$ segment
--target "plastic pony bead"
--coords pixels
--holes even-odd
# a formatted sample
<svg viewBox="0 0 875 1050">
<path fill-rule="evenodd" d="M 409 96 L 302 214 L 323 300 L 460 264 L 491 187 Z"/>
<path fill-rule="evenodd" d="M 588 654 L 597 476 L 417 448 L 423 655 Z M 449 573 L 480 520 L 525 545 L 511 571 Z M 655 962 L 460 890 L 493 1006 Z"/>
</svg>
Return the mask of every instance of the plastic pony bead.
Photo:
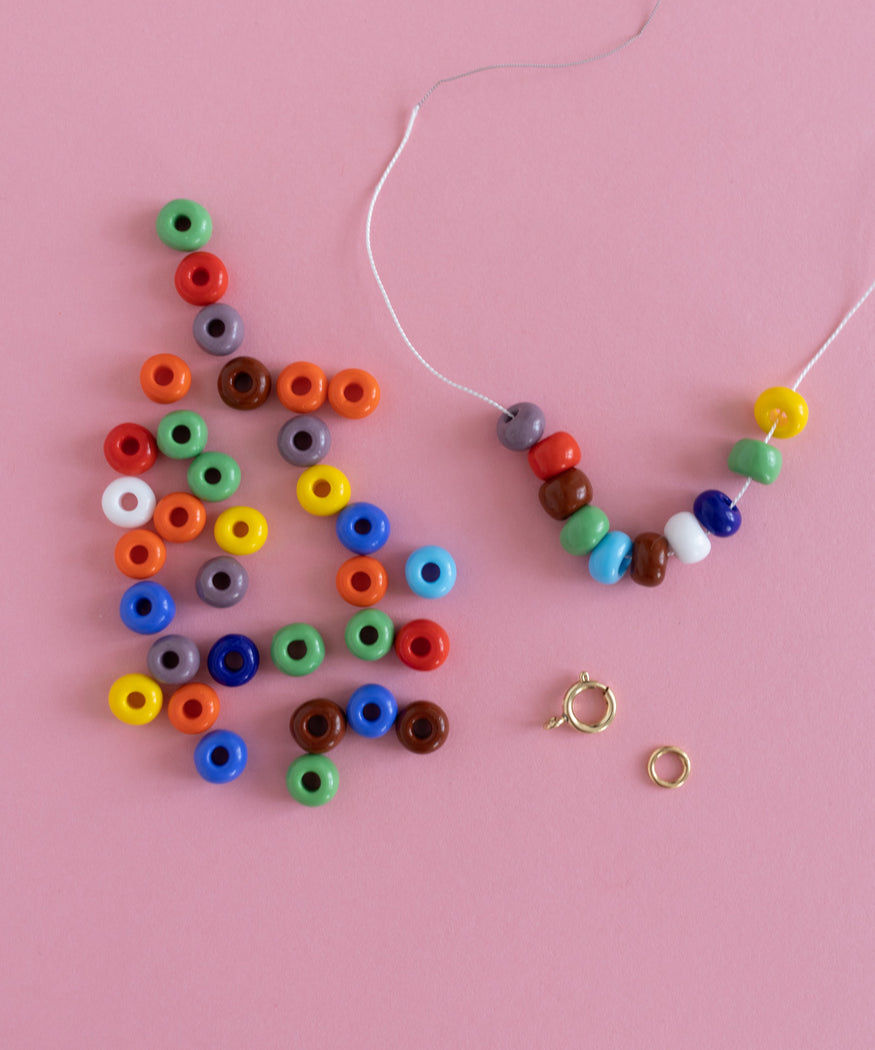
<svg viewBox="0 0 875 1050">
<path fill-rule="evenodd" d="M 736 533 L 740 527 L 742 519 L 741 513 L 738 507 L 732 503 L 729 496 L 718 490 L 706 490 L 696 497 L 693 508 L 693 513 L 703 528 L 712 534 L 721 537 L 727 537 Z"/>
<path fill-rule="evenodd" d="M 158 404 L 168 404 L 178 401 L 188 392 L 191 382 L 191 371 L 186 362 L 174 354 L 161 353 L 150 357 L 144 362 L 140 372 L 140 384 L 147 397 Z"/>
<path fill-rule="evenodd" d="M 353 419 L 361 419 L 371 414 L 378 406 L 380 399 L 380 387 L 375 377 L 366 371 L 359 369 L 346 369 L 336 374 L 328 383 L 328 400 L 332 407 L 339 415 Z"/>
<path fill-rule="evenodd" d="M 331 760 L 321 754 L 305 754 L 294 760 L 288 768 L 286 782 L 289 793 L 293 799 L 306 806 L 315 807 L 323 805 L 331 800 L 337 792 L 339 777 L 337 768 Z"/>
<path fill-rule="evenodd" d="M 238 312 L 232 307 L 224 303 L 213 303 L 206 306 L 198 312 L 193 323 L 193 335 L 199 346 L 206 352 L 214 356 L 226 356 L 237 350 L 243 342 L 244 332 L 244 324 Z"/>
<path fill-rule="evenodd" d="M 591 577 L 598 582 L 609 585 L 614 584 L 626 574 L 631 563 L 633 542 L 628 535 L 620 531 L 611 531 L 604 536 L 589 555 L 588 567 Z"/>
<path fill-rule="evenodd" d="M 174 199 L 161 208 L 156 219 L 156 232 L 163 243 L 176 250 L 190 252 L 201 248 L 210 240 L 212 233 L 212 222 L 209 212 L 201 205 L 187 199 Z"/>
<path fill-rule="evenodd" d="M 772 484 L 779 476 L 782 464 L 782 453 L 773 445 L 753 439 L 746 438 L 738 441 L 730 452 L 727 464 L 730 470 L 744 477 L 749 477 L 762 484 Z"/>
<path fill-rule="evenodd" d="M 200 653 L 194 641 L 182 635 L 169 634 L 157 639 L 148 650 L 146 661 L 150 675 L 158 681 L 166 684 L 181 685 L 193 679 L 200 667 Z"/>
<path fill-rule="evenodd" d="M 372 555 L 384 546 L 390 535 L 390 523 L 386 514 L 376 505 L 365 502 L 355 502 L 347 505 L 339 514 L 336 521 L 336 530 L 339 541 L 349 550 L 358 555 Z"/>
<path fill-rule="evenodd" d="M 114 555 L 116 565 L 123 574 L 135 579 L 146 579 L 154 575 L 163 567 L 166 557 L 166 548 L 162 539 L 151 530 L 143 529 L 135 529 L 121 536 L 116 545 Z"/>
<path fill-rule="evenodd" d="M 208 432 L 206 423 L 202 416 L 194 412 L 186 410 L 176 410 L 165 415 L 159 424 L 156 435 L 159 450 L 171 459 L 191 459 L 201 454 L 206 447 Z"/>
<path fill-rule="evenodd" d="M 318 516 L 326 516 L 337 514 L 349 503 L 351 495 L 349 480 L 341 471 L 327 464 L 321 463 L 304 471 L 297 480 L 296 493 L 299 503 L 306 512 Z"/>
<path fill-rule="evenodd" d="M 241 356 L 228 361 L 220 371 L 217 383 L 219 395 L 227 406 L 240 410 L 250 410 L 258 408 L 266 402 L 269 397 L 272 383 L 270 373 L 266 366 L 256 359 L 248 356 Z"/>
<path fill-rule="evenodd" d="M 688 511 L 682 511 L 672 516 L 666 523 L 663 532 L 679 561 L 686 564 L 698 563 L 709 555 L 711 548 L 711 541 L 693 514 Z"/>
<path fill-rule="evenodd" d="M 206 524 L 206 511 L 202 502 L 190 493 L 176 491 L 160 499 L 154 511 L 154 526 L 159 535 L 166 541 L 179 543 L 191 541 L 201 534 Z"/>
<path fill-rule="evenodd" d="M 797 435 L 806 427 L 808 419 L 808 404 L 798 392 L 786 387 L 780 386 L 768 389 L 759 395 L 754 405 L 754 415 L 759 428 L 768 433 L 774 425 L 774 437 L 781 439 L 786 439 Z"/>
<path fill-rule="evenodd" d="M 526 451 L 542 439 L 545 427 L 545 417 L 543 411 L 535 404 L 528 402 L 522 402 L 509 406 L 507 415 L 503 413 L 497 421 L 497 436 L 501 444 L 512 451 Z"/>
<path fill-rule="evenodd" d="M 179 264 L 176 271 L 174 281 L 176 289 L 181 298 L 192 305 L 203 306 L 218 301 L 226 293 L 228 282 L 228 274 L 223 262 L 217 256 L 208 252 L 199 251 L 186 256 Z"/>
<path fill-rule="evenodd" d="M 246 767 L 248 754 L 245 741 L 237 734 L 228 730 L 212 730 L 201 737 L 195 749 L 194 758 L 195 768 L 202 778 L 211 783 L 227 783 L 239 777 Z"/>
<path fill-rule="evenodd" d="M 314 412 L 325 403 L 327 395 L 327 381 L 324 371 L 316 365 L 309 362 L 294 362 L 283 369 L 277 379 L 276 384 L 277 397 L 283 405 L 292 412 L 304 414 Z"/>
<path fill-rule="evenodd" d="M 385 594 L 388 582 L 386 572 L 381 563 L 375 559 L 367 556 L 356 556 L 344 562 L 337 571 L 336 580 L 337 590 L 343 599 L 354 606 L 367 607 L 374 605 L 382 599 Z"/>
<path fill-rule="evenodd" d="M 163 694 L 159 683 L 145 675 L 135 673 L 121 676 L 111 685 L 108 696 L 109 707 L 115 717 L 126 724 L 135 725 L 144 725 L 153 720 L 160 712 L 163 701 Z"/>
<path fill-rule="evenodd" d="M 241 472 L 238 463 L 227 454 L 216 452 L 203 452 L 192 460 L 187 471 L 187 481 L 193 493 L 202 500 L 214 502 L 221 501 L 233 495 L 239 487 L 241 479 Z"/>
<path fill-rule="evenodd" d="M 104 514 L 112 524 L 125 528 L 135 528 L 147 524 L 152 517 L 156 507 L 156 499 L 152 488 L 142 479 L 134 477 L 116 478 L 108 484 L 101 497 L 101 506 Z M 133 505 L 128 510 L 124 504 L 133 500 Z"/>
<path fill-rule="evenodd" d="M 150 580 L 143 580 L 131 586 L 124 592 L 120 604 L 120 615 L 123 623 L 130 629 L 141 634 L 153 634 L 159 632 L 169 625 L 175 614 L 175 604 L 169 592 L 163 586 Z"/>
<path fill-rule="evenodd" d="M 659 533 L 647 532 L 635 536 L 630 567 L 630 577 L 634 582 L 644 586 L 652 587 L 661 584 L 665 577 L 669 554 L 669 544 L 667 539 Z"/>
<path fill-rule="evenodd" d="M 346 716 L 349 727 L 359 734 L 369 738 L 377 738 L 385 735 L 392 727 L 397 716 L 398 708 L 394 695 L 386 688 L 377 684 L 366 684 L 355 690 L 347 703 Z"/>
<path fill-rule="evenodd" d="M 355 656 L 361 659 L 375 661 L 382 658 L 392 649 L 394 640 L 394 624 L 390 617 L 380 610 L 369 608 L 360 611 L 352 616 L 348 622 L 345 631 L 345 641 L 348 649 Z"/>
<path fill-rule="evenodd" d="M 254 553 L 261 549 L 268 538 L 268 526 L 264 515 L 255 509 L 247 506 L 236 506 L 225 509 L 217 518 L 214 525 L 214 537 L 219 547 L 230 554 L 240 556 Z"/>
<path fill-rule="evenodd" d="M 113 428 L 106 437 L 103 448 L 105 457 L 111 468 L 119 473 L 127 475 L 139 475 L 152 467 L 157 457 L 157 449 L 155 438 L 146 428 L 134 423 L 122 423 Z"/>
<path fill-rule="evenodd" d="M 286 674 L 297 677 L 310 674 L 322 664 L 325 656 L 325 646 L 321 635 L 316 628 L 304 623 L 294 623 L 285 626 L 275 633 L 271 645 L 271 658 L 277 669 Z"/>
<path fill-rule="evenodd" d="M 232 557 L 224 555 L 209 560 L 202 566 L 197 575 L 195 583 L 197 593 L 201 600 L 215 608 L 226 608 L 237 604 L 244 596 L 248 587 L 248 573 L 242 564 Z"/>
<path fill-rule="evenodd" d="M 173 692 L 168 702 L 168 718 L 172 725 L 181 732 L 188 734 L 198 734 L 210 729 L 217 719 L 220 709 L 219 697 L 211 687 L 203 683 L 191 682 L 181 686 Z"/>
<path fill-rule="evenodd" d="M 446 714 L 438 705 L 427 701 L 416 701 L 401 711 L 395 725 L 396 734 L 403 747 L 416 754 L 432 753 L 443 745 L 448 736 L 449 726 Z"/>
<path fill-rule="evenodd" d="M 544 438 L 528 449 L 528 463 L 537 477 L 544 481 L 576 466 L 580 460 L 581 454 L 577 441 L 568 433 L 559 431 Z"/>
<path fill-rule="evenodd" d="M 297 467 L 310 467 L 320 462 L 328 453 L 331 443 L 330 431 L 326 423 L 317 416 L 299 416 L 293 417 L 285 422 L 278 433 L 277 443 L 279 452 L 286 461 Z"/>
<path fill-rule="evenodd" d="M 320 698 L 305 702 L 296 709 L 290 720 L 290 732 L 296 743 L 304 750 L 311 753 L 323 753 L 335 748 L 345 736 L 347 725 L 346 717 L 339 705 L 329 700 Z"/>
<path fill-rule="evenodd" d="M 258 671 L 260 660 L 258 648 L 252 640 L 242 634 L 228 634 L 217 640 L 209 651 L 207 665 L 210 675 L 221 685 L 232 687 L 239 687 L 250 681 Z"/>
<path fill-rule="evenodd" d="M 449 552 L 438 546 L 431 545 L 418 548 L 408 557 L 405 567 L 405 575 L 408 585 L 413 593 L 424 598 L 433 599 L 442 597 L 449 593 L 455 585 L 457 573 L 455 562 Z"/>
<path fill-rule="evenodd" d="M 415 670 L 422 671 L 432 671 L 441 666 L 446 660 L 449 654 L 450 645 L 448 633 L 436 622 L 426 619 L 417 619 L 406 624 L 396 633 L 394 645 L 396 653 L 403 663 Z"/>
</svg>

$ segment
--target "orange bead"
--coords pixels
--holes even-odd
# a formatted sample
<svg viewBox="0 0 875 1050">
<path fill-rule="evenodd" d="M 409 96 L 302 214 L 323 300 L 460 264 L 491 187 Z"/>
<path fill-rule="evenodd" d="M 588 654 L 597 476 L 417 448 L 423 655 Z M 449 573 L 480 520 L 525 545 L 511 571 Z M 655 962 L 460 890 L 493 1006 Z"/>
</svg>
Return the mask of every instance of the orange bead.
<svg viewBox="0 0 875 1050">
<path fill-rule="evenodd" d="M 581 457 L 580 449 L 575 439 L 566 432 L 557 432 L 543 439 L 530 448 L 528 454 L 529 464 L 536 476 L 545 481 L 577 465 Z"/>
<path fill-rule="evenodd" d="M 349 559 L 341 565 L 336 578 L 336 583 L 338 591 L 345 601 L 355 606 L 366 607 L 373 605 L 380 601 L 385 594 L 387 587 L 386 571 L 380 562 L 368 556 L 358 556 Z"/>
<path fill-rule="evenodd" d="M 171 695 L 168 705 L 168 716 L 172 725 L 181 732 L 189 734 L 197 734 L 205 732 L 214 724 L 218 716 L 220 708 L 219 698 L 215 691 L 208 685 L 196 682 L 190 682 L 181 686 Z"/>
<path fill-rule="evenodd" d="M 120 571 L 126 575 L 135 579 L 146 579 L 157 573 L 163 567 L 166 557 L 166 548 L 162 539 L 149 529 L 135 529 L 124 534 L 118 541 L 115 548 L 115 562 Z"/>
<path fill-rule="evenodd" d="M 282 405 L 294 413 L 310 413 L 320 408 L 326 400 L 328 384 L 325 374 L 317 365 L 307 362 L 294 362 L 283 369 L 276 381 L 275 390 Z"/>
<path fill-rule="evenodd" d="M 163 539 L 172 542 L 187 542 L 198 537 L 206 525 L 206 511 L 202 502 L 190 493 L 176 492 L 163 497 L 156 505 L 153 517 L 155 529 Z"/>
<path fill-rule="evenodd" d="M 161 353 L 148 358 L 144 363 L 140 372 L 140 383 L 144 392 L 152 401 L 162 404 L 168 404 L 178 401 L 188 392 L 191 382 L 191 373 L 188 364 L 177 356 L 169 353 Z"/>
<path fill-rule="evenodd" d="M 360 419 L 372 413 L 380 402 L 380 387 L 374 376 L 364 370 L 356 369 L 346 369 L 334 376 L 328 384 L 328 401 L 338 414 L 347 418 Z"/>
<path fill-rule="evenodd" d="M 199 251 L 186 256 L 178 265 L 174 280 L 177 292 L 188 303 L 201 306 L 216 302 L 225 294 L 228 284 L 228 275 L 223 261 L 210 252 Z"/>
</svg>

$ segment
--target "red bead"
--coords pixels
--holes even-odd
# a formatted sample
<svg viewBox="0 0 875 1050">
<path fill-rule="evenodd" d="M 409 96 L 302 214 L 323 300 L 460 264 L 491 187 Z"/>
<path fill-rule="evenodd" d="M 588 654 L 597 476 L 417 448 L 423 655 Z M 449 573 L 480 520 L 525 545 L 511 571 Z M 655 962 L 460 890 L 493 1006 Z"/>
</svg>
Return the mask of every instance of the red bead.
<svg viewBox="0 0 875 1050">
<path fill-rule="evenodd" d="M 418 619 L 408 623 L 397 632 L 395 638 L 395 647 L 396 653 L 403 663 L 415 670 L 426 671 L 434 670 L 444 663 L 449 653 L 449 638 L 446 631 L 435 622 L 425 619 Z"/>
<path fill-rule="evenodd" d="M 103 448 L 105 457 L 110 466 L 119 473 L 127 475 L 139 475 L 153 466 L 157 456 L 157 447 L 155 439 L 151 433 L 143 427 L 134 423 L 123 423 L 113 428 L 106 437 Z"/>
<path fill-rule="evenodd" d="M 187 256 L 180 262 L 175 274 L 175 287 L 180 296 L 188 303 L 201 306 L 213 303 L 221 299 L 227 290 L 228 282 L 227 271 L 221 259 L 209 252 L 196 252 Z"/>
<path fill-rule="evenodd" d="M 575 439 L 566 432 L 557 432 L 543 439 L 529 449 L 528 458 L 532 470 L 541 480 L 547 480 L 577 465 L 581 457 L 580 449 Z"/>
</svg>

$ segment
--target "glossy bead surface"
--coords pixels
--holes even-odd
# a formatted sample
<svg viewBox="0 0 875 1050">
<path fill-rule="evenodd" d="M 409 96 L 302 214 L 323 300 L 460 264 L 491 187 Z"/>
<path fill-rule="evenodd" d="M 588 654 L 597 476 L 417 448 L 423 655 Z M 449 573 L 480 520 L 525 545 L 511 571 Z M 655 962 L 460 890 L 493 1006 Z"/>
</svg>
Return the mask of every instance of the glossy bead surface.
<svg viewBox="0 0 875 1050">
<path fill-rule="evenodd" d="M 456 582 L 457 572 L 455 561 L 448 551 L 438 546 L 429 545 L 418 548 L 408 558 L 405 565 L 405 577 L 411 591 L 418 596 L 429 599 L 436 599 L 444 596 L 452 590 Z"/>
<path fill-rule="evenodd" d="M 284 626 L 274 634 L 271 645 L 271 658 L 277 669 L 288 675 L 298 677 L 310 674 L 322 664 L 325 656 L 325 646 L 322 636 L 315 627 L 304 623 L 295 623 Z"/>
<path fill-rule="evenodd" d="M 106 437 L 103 447 L 105 458 L 111 468 L 119 473 L 127 475 L 138 475 L 151 468 L 157 458 L 157 447 L 154 437 L 146 428 L 134 423 L 123 423 L 113 428 Z"/>
<path fill-rule="evenodd" d="M 165 684 L 180 685 L 192 680 L 199 670 L 201 661 L 198 647 L 191 638 L 175 634 L 168 634 L 157 639 L 151 646 L 147 654 L 146 661 L 149 673 L 154 679 Z"/>
<path fill-rule="evenodd" d="M 598 582 L 609 585 L 617 583 L 625 574 L 630 567 L 633 545 L 631 538 L 622 531 L 611 531 L 606 534 L 589 555 L 588 567 L 591 577 Z"/>
<path fill-rule="evenodd" d="M 296 743 L 304 750 L 310 753 L 324 753 L 334 748 L 344 737 L 346 730 L 346 717 L 343 710 L 335 703 L 326 699 L 319 698 L 305 702 L 296 709 L 290 720 L 290 732 Z"/>
<path fill-rule="evenodd" d="M 187 199 L 174 199 L 163 206 L 156 217 L 156 232 L 161 241 L 169 247 L 179 251 L 191 252 L 203 247 L 210 240 L 212 233 L 212 222 L 209 212 L 201 205 Z"/>
<path fill-rule="evenodd" d="M 580 556 L 590 553 L 610 530 L 608 516 L 598 507 L 588 504 L 575 512 L 566 520 L 560 533 L 560 541 L 564 549 L 573 555 Z"/>
<path fill-rule="evenodd" d="M 186 362 L 174 354 L 161 353 L 148 358 L 141 367 L 140 376 L 140 384 L 146 396 L 156 403 L 163 404 L 173 403 L 184 397 L 190 388 L 191 380 L 191 371 Z"/>
<path fill-rule="evenodd" d="M 539 500 L 544 510 L 556 520 L 565 520 L 592 500 L 592 486 L 587 476 L 577 468 L 571 468 L 545 481 L 539 489 Z"/>
<path fill-rule="evenodd" d="M 116 478 L 106 486 L 101 498 L 101 507 L 108 520 L 113 524 L 123 528 L 135 528 L 147 524 L 152 517 L 156 507 L 156 499 L 152 488 L 142 479 L 135 477 Z"/>
<path fill-rule="evenodd" d="M 187 481 L 193 493 L 202 500 L 213 502 L 221 501 L 233 495 L 239 487 L 241 479 L 240 467 L 234 459 L 227 454 L 216 452 L 204 452 L 192 460 L 187 472 Z"/>
<path fill-rule="evenodd" d="M 339 514 L 336 521 L 336 536 L 346 548 L 356 554 L 363 555 L 372 555 L 384 546 L 390 535 L 390 523 L 386 514 L 377 506 L 364 502 L 357 502 L 347 505 Z"/>
<path fill-rule="evenodd" d="M 351 494 L 349 481 L 341 471 L 329 465 L 321 463 L 304 471 L 299 478 L 296 487 L 297 498 L 304 511 L 317 516 L 329 516 L 340 512 L 350 502 Z"/>
<path fill-rule="evenodd" d="M 187 734 L 200 734 L 210 729 L 217 719 L 220 709 L 219 697 L 211 687 L 203 683 L 191 682 L 181 686 L 173 692 L 168 702 L 168 718 L 175 729 Z"/>
<path fill-rule="evenodd" d="M 738 441 L 731 450 L 728 459 L 728 468 L 743 477 L 750 477 L 761 484 L 771 484 L 779 476 L 782 464 L 782 453 L 774 446 L 758 440 L 745 438 Z"/>
<path fill-rule="evenodd" d="M 388 615 L 378 609 L 363 609 L 351 617 L 346 626 L 345 633 L 345 640 L 347 647 L 352 654 L 361 659 L 372 661 L 381 659 L 392 649 L 394 640 L 394 623 Z"/>
<path fill-rule="evenodd" d="M 210 675 L 221 685 L 232 687 L 239 687 L 250 681 L 258 671 L 260 660 L 258 648 L 250 638 L 241 634 L 228 634 L 218 639 L 211 648 L 208 655 L 207 666 Z"/>
<path fill-rule="evenodd" d="M 450 645 L 448 633 L 438 624 L 428 619 L 417 619 L 406 624 L 396 632 L 394 645 L 396 653 L 401 661 L 409 667 L 418 671 L 433 671 L 445 662 L 449 654 Z"/>
<path fill-rule="evenodd" d="M 669 556 L 669 545 L 667 539 L 659 533 L 646 532 L 636 536 L 633 545 L 630 572 L 631 579 L 638 584 L 650 587 L 657 586 L 663 582 L 667 568 Z"/>
<path fill-rule="evenodd" d="M 297 415 L 285 422 L 278 433 L 277 443 L 279 451 L 283 458 L 294 466 L 305 468 L 320 463 L 328 453 L 331 443 L 330 431 L 326 423 L 317 416 L 305 416 Z"/>
<path fill-rule="evenodd" d="M 245 330 L 243 320 L 237 311 L 229 305 L 217 302 L 206 306 L 198 312 L 193 323 L 193 335 L 198 345 L 206 352 L 214 356 L 226 356 L 236 351 L 242 345 Z"/>
<path fill-rule="evenodd" d="M 203 417 L 193 411 L 179 410 L 166 414 L 159 424 L 156 436 L 159 450 L 171 459 L 188 459 L 199 455 L 205 450 L 208 434 L 207 425 Z"/>
<path fill-rule="evenodd" d="M 686 564 L 694 564 L 703 560 L 711 551 L 711 542 L 694 515 L 688 511 L 683 511 L 674 515 L 667 521 L 663 530 L 664 535 L 679 561 Z"/>
<path fill-rule="evenodd" d="M 392 727 L 397 716 L 397 702 L 393 694 L 383 686 L 376 684 L 366 684 L 355 690 L 348 702 L 346 709 L 346 716 L 349 727 L 359 734 L 369 738 L 383 737 Z"/>
<path fill-rule="evenodd" d="M 156 533 L 146 529 L 135 529 L 119 538 L 114 551 L 114 558 L 117 568 L 127 576 L 136 579 L 147 579 L 154 575 L 163 567 L 166 557 L 166 548 L 164 542 Z"/>
<path fill-rule="evenodd" d="M 576 466 L 580 460 L 581 454 L 578 444 L 574 438 L 566 432 L 556 432 L 541 440 L 530 448 L 528 454 L 528 461 L 533 472 L 542 480 L 547 480 Z"/>
<path fill-rule="evenodd" d="M 239 777 L 246 767 L 248 754 L 245 742 L 239 735 L 228 730 L 212 730 L 200 738 L 194 752 L 195 768 L 202 778 L 211 783 L 227 783 Z"/>
<path fill-rule="evenodd" d="M 242 564 L 232 557 L 224 555 L 209 560 L 203 564 L 198 572 L 195 583 L 197 593 L 201 600 L 215 608 L 228 608 L 238 603 L 244 596 L 248 587 L 248 573 Z"/>
<path fill-rule="evenodd" d="M 293 412 L 305 414 L 314 412 L 326 402 L 328 383 L 324 371 L 315 364 L 301 361 L 293 363 L 285 367 L 277 377 L 276 386 L 277 396 L 283 406 Z"/>
<path fill-rule="evenodd" d="M 754 406 L 754 413 L 756 421 L 761 430 L 768 433 L 777 421 L 773 437 L 785 439 L 798 435 L 808 423 L 808 404 L 801 395 L 787 387 L 780 386 L 767 389 L 759 395 Z"/>
<path fill-rule="evenodd" d="M 135 583 L 125 591 L 120 602 L 120 616 L 126 627 L 140 634 L 152 634 L 160 632 L 172 621 L 175 614 L 175 604 L 169 592 L 163 586 L 153 581 L 146 580 Z"/>
<path fill-rule="evenodd" d="M 513 451 L 526 451 L 542 439 L 545 427 L 545 419 L 543 411 L 536 405 L 529 402 L 521 402 L 507 407 L 513 418 L 502 413 L 497 422 L 497 434 L 499 442 L 505 447 Z"/>
<path fill-rule="evenodd" d="M 374 605 L 382 599 L 387 589 L 387 576 L 384 568 L 380 562 L 370 556 L 356 556 L 349 559 L 340 566 L 336 576 L 336 585 L 338 592 L 345 601 L 355 606 L 366 607 Z"/>
<path fill-rule="evenodd" d="M 352 419 L 361 419 L 371 414 L 378 406 L 380 399 L 380 387 L 375 377 L 366 371 L 352 368 L 343 370 L 331 378 L 328 385 L 328 400 L 332 408 L 341 416 Z"/>
<path fill-rule="evenodd" d="M 232 555 L 241 556 L 254 553 L 262 548 L 268 537 L 268 527 L 266 519 L 263 514 L 254 508 L 245 506 L 235 506 L 226 509 L 217 518 L 214 525 L 214 537 L 219 547 Z"/>
<path fill-rule="evenodd" d="M 400 712 L 395 725 L 396 734 L 401 744 L 408 750 L 417 754 L 426 754 L 434 752 L 443 745 L 447 738 L 449 729 L 447 714 L 436 704 L 426 701 L 416 701 Z"/>
<path fill-rule="evenodd" d="M 171 493 L 159 500 L 154 512 L 154 526 L 159 535 L 166 541 L 178 543 L 188 542 L 200 535 L 206 525 L 206 511 L 202 502 L 190 493 L 182 492 Z"/>
<path fill-rule="evenodd" d="M 739 530 L 742 520 L 741 511 L 737 506 L 733 506 L 729 496 L 718 490 L 707 490 L 697 496 L 694 502 L 693 513 L 703 528 L 715 536 L 726 537 L 733 535 Z"/>
<path fill-rule="evenodd" d="M 223 402 L 230 407 L 240 410 L 253 410 L 264 404 L 270 395 L 271 387 L 271 376 L 269 370 L 257 359 L 245 356 L 232 359 L 225 364 L 219 374 L 217 383 L 219 394 Z"/>
<path fill-rule="evenodd" d="M 196 252 L 185 257 L 179 264 L 176 271 L 174 281 L 176 289 L 181 298 L 192 305 L 202 306 L 216 302 L 226 293 L 228 284 L 228 274 L 223 262 L 214 254 L 207 252 Z"/>
<path fill-rule="evenodd" d="M 339 776 L 337 768 L 331 760 L 321 754 L 308 754 L 299 757 L 291 763 L 287 771 L 286 784 L 290 795 L 295 801 L 310 807 L 317 807 L 326 804 L 335 796 L 339 783 Z"/>
<path fill-rule="evenodd" d="M 143 725 L 152 721 L 160 712 L 163 701 L 163 694 L 159 683 L 141 673 L 122 675 L 111 685 L 108 696 L 109 707 L 115 717 L 126 724 L 135 725 Z"/>
</svg>

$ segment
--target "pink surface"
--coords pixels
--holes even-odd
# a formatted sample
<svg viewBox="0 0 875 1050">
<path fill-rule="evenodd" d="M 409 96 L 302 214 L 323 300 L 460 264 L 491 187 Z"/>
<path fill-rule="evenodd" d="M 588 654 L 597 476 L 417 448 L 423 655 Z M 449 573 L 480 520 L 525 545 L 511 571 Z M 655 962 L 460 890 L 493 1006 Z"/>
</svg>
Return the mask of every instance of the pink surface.
<svg viewBox="0 0 875 1050">
<path fill-rule="evenodd" d="M 401 345 L 368 274 L 362 234 L 367 199 L 413 104 L 436 78 L 491 60 L 573 58 L 614 44 L 640 24 L 648 2 L 401 3 L 124 4 L 8 5 L 0 21 L 4 327 L 8 394 L 2 418 L 6 597 L 0 1045 L 7 1047 L 490 1047 L 861 1048 L 873 1045 L 871 463 L 874 300 L 863 309 L 801 389 L 812 407 L 808 430 L 784 446 L 785 470 L 776 485 L 746 494 L 742 531 L 696 567 L 674 564 L 663 588 L 599 587 L 561 547 L 524 460 L 496 445 L 493 412 L 433 382 Z M 757 436 L 750 404 L 763 387 L 788 382 L 875 275 L 874 9 L 869 0 L 844 2 L 840 14 L 813 0 L 717 5 L 667 0 L 644 39 L 612 61 L 566 73 L 500 73 L 445 87 L 430 101 L 375 217 L 375 252 L 411 337 L 440 369 L 504 401 L 531 399 L 580 440 L 598 502 L 626 532 L 656 528 L 708 486 L 738 491 L 724 457 L 737 436 Z M 251 763 L 235 785 L 213 788 L 194 775 L 191 743 L 162 720 L 138 731 L 114 721 L 105 704 L 110 681 L 143 665 L 149 641 L 124 629 L 115 610 L 125 584 L 111 562 L 118 531 L 100 515 L 103 434 L 127 418 L 155 427 L 163 410 L 144 399 L 136 377 L 143 358 L 166 349 L 188 358 L 195 378 L 186 406 L 206 414 L 213 447 L 237 454 L 245 471 L 238 499 L 267 513 L 271 539 L 250 562 L 250 596 L 232 611 L 210 611 L 193 596 L 193 571 L 216 550 L 210 536 L 171 552 L 161 578 L 179 599 L 175 628 L 203 646 L 230 629 L 253 635 L 267 665 L 250 686 L 222 692 L 222 723 L 247 737 Z M 354 660 L 342 647 L 348 609 L 333 590 L 342 551 L 330 523 L 304 516 L 273 440 L 285 413 L 275 400 L 252 415 L 227 410 L 214 393 L 217 364 L 191 341 L 192 311 L 171 288 L 177 257 L 153 236 L 157 208 L 179 194 L 206 203 L 248 334 L 244 349 L 276 370 L 295 358 L 372 369 L 384 388 L 379 413 L 362 424 L 332 420 L 334 462 L 393 519 L 386 610 L 397 620 L 431 614 L 451 631 L 453 655 L 433 676 Z M 342 787 L 329 807 L 306 811 L 286 796 L 290 710 L 315 694 L 341 699 L 367 679 L 444 705 L 453 723 L 450 743 L 432 758 L 412 757 L 394 740 L 347 739 L 336 753 Z M 616 723 L 598 738 L 539 728 L 582 667 L 615 687 Z M 324 631 L 330 656 L 312 679 L 284 679 L 266 659 L 273 630 L 300 618 Z M 428 606 L 405 591 L 402 568 L 410 549 L 433 541 L 453 551 L 461 574 L 451 597 Z M 659 791 L 645 778 L 646 755 L 665 742 L 688 748 L 694 773 L 681 792 Z M 163 461 L 147 477 L 161 492 L 183 486 L 184 467 Z"/>
</svg>

